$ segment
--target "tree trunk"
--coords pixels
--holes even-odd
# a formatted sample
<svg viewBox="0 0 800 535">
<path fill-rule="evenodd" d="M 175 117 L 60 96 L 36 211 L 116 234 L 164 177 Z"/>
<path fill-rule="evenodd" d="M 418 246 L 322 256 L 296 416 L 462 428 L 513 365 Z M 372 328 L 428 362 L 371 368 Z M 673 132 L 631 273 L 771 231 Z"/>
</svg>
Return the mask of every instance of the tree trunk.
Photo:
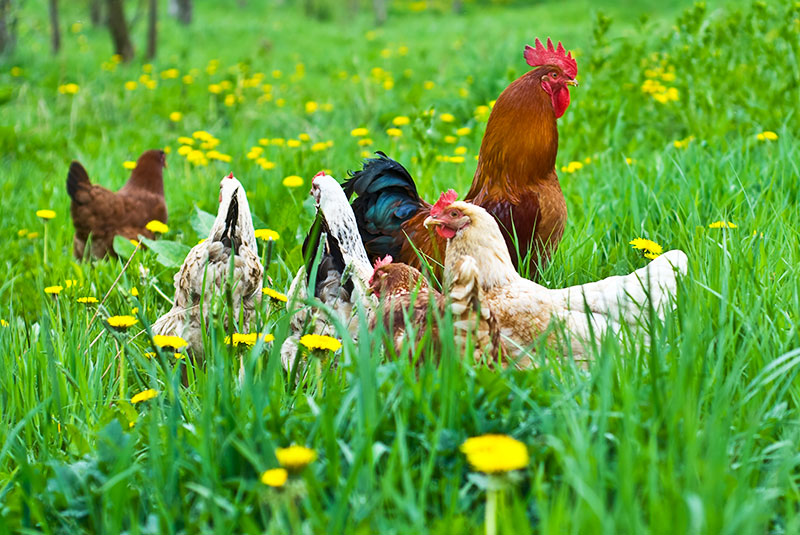
<svg viewBox="0 0 800 535">
<path fill-rule="evenodd" d="M 61 37 L 59 25 L 58 8 L 58 0 L 49 0 L 49 11 L 51 26 L 51 36 L 52 48 L 54 55 L 59 52 L 61 44 Z"/>
<path fill-rule="evenodd" d="M 147 56 L 148 60 L 152 60 L 155 58 L 157 49 L 157 0 L 150 0 L 149 4 L 148 25 L 147 52 Z"/>
<path fill-rule="evenodd" d="M 180 22 L 185 25 L 189 25 L 192 21 L 193 8 L 192 4 L 192 0 L 177 0 L 177 17 Z"/>
<path fill-rule="evenodd" d="M 373 0 L 373 5 L 375 20 L 376 25 L 382 25 L 386 22 L 387 16 L 387 11 L 386 0 Z"/>
<path fill-rule="evenodd" d="M 102 4 L 102 0 L 89 0 L 90 19 L 93 25 L 96 26 L 103 24 Z"/>
<path fill-rule="evenodd" d="M 126 63 L 134 57 L 134 49 L 129 36 L 128 29 L 124 13 L 122 0 L 107 0 L 108 14 L 107 12 L 109 29 L 113 43 L 115 53 L 120 55 Z"/>
<path fill-rule="evenodd" d="M 16 21 L 17 23 L 16 13 L 12 4 L 12 0 L 0 0 L 0 54 L 4 54 L 13 50 L 16 43 Z"/>
</svg>

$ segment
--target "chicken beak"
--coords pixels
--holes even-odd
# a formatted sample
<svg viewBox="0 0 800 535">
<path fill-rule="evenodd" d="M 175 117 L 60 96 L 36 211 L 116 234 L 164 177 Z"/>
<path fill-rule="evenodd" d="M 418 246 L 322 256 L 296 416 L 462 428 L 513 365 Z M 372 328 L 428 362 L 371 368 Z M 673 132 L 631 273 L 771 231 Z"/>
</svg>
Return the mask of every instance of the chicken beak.
<svg viewBox="0 0 800 535">
<path fill-rule="evenodd" d="M 441 221 L 438 220 L 431 216 L 429 216 L 424 220 L 423 225 L 426 229 L 430 227 L 431 226 L 440 225 Z"/>
<path fill-rule="evenodd" d="M 571 79 L 564 82 L 569 86 L 578 87 L 579 84 L 578 84 L 577 80 L 573 79 Z"/>
</svg>

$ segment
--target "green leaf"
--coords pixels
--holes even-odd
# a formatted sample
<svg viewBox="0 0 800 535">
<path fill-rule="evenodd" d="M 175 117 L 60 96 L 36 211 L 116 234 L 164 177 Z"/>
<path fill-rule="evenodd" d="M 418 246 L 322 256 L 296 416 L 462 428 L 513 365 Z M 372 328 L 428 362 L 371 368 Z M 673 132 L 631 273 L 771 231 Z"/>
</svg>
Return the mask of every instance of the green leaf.
<svg viewBox="0 0 800 535">
<path fill-rule="evenodd" d="M 140 236 L 140 240 L 144 244 L 152 251 L 157 254 L 156 261 L 166 267 L 173 268 L 181 266 L 185 258 L 191 249 L 190 247 L 179 242 L 166 240 L 151 240 Z"/>
<path fill-rule="evenodd" d="M 133 253 L 136 247 L 127 239 L 122 236 L 118 235 L 114 237 L 113 244 L 113 249 L 116 254 L 121 258 L 128 259 Z"/>
<path fill-rule="evenodd" d="M 214 215 L 199 208 L 200 207 L 195 206 L 195 210 L 190 217 L 190 224 L 197 234 L 199 238 L 204 238 L 209 235 L 214 223 L 215 219 Z"/>
</svg>

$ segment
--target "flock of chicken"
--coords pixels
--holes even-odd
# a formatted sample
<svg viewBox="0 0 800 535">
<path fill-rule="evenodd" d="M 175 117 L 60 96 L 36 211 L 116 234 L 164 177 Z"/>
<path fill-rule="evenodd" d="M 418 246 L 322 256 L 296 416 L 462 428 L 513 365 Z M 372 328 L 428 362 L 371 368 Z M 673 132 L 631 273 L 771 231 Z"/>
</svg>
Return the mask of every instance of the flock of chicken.
<svg viewBox="0 0 800 535">
<path fill-rule="evenodd" d="M 669 251 L 633 273 L 554 291 L 518 275 L 521 268 L 535 276 L 555 252 L 563 233 L 568 212 L 555 171 L 558 135 L 556 122 L 570 103 L 569 86 L 576 85 L 577 64 L 560 43 L 555 48 L 549 38 L 545 47 L 537 38 L 534 47 L 526 47 L 524 57 L 533 69 L 509 85 L 498 98 L 488 120 L 471 189 L 463 202 L 453 190 L 443 193 L 433 205 L 419 198 L 414 181 L 404 166 L 380 153 L 341 185 L 335 178 L 320 172 L 312 180 L 311 194 L 316 202 L 317 216 L 303 245 L 304 263 L 290 285 L 288 304 L 292 332 L 281 348 L 282 363 L 289 369 L 297 357 L 299 336 L 308 333 L 342 336 L 344 328 L 355 338 L 363 324 L 386 331 L 396 352 L 412 356 L 415 344 L 427 334 L 439 344 L 439 329 L 451 325 L 456 346 L 478 359 L 485 356 L 504 365 L 531 366 L 538 345 L 543 344 L 560 354 L 585 361 L 592 345 L 607 333 L 641 332 L 646 342 L 646 320 L 674 305 L 678 277 L 687 271 L 687 256 L 680 250 Z M 264 270 L 259 258 L 251 215 L 243 186 L 232 173 L 221 180 L 218 213 L 208 238 L 192 248 L 176 277 L 174 307 L 153 324 L 153 333 L 182 336 L 196 356 L 202 356 L 204 327 L 213 323 L 214 298 L 223 296 L 233 311 L 234 329 L 248 333 L 256 302 L 261 299 Z M 132 239 L 152 235 L 145 225 L 153 219 L 166 222 L 162 170 L 166 165 L 163 151 L 147 151 L 140 157 L 128 183 L 116 194 L 89 182 L 85 168 L 73 161 L 66 181 L 75 228 L 74 253 L 81 259 L 90 239 L 92 256 L 112 255 L 111 244 L 116 234 Z"/>
</svg>

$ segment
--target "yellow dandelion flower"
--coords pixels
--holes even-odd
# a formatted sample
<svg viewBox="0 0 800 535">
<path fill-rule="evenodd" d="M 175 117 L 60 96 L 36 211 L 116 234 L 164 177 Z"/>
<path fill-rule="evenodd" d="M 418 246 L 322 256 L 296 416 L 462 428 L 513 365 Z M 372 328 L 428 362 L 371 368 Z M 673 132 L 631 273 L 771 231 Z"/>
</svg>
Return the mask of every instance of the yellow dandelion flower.
<svg viewBox="0 0 800 535">
<path fill-rule="evenodd" d="M 296 139 L 289 139 L 286 143 L 288 147 L 292 148 L 296 148 L 301 146 L 301 141 Z"/>
<path fill-rule="evenodd" d="M 444 113 L 440 115 L 440 120 L 447 123 L 455 122 L 455 118 L 452 114 L 448 113 Z"/>
<path fill-rule="evenodd" d="M 44 288 L 44 292 L 47 294 L 52 295 L 57 295 L 64 289 L 63 286 L 59 285 L 52 285 L 54 286 L 49 286 Z"/>
<path fill-rule="evenodd" d="M 185 136 L 180 136 L 182 137 L 178 137 L 177 142 L 183 145 L 186 145 L 193 146 L 195 142 L 193 138 Z M 180 154 L 180 149 L 179 152 Z"/>
<path fill-rule="evenodd" d="M 182 118 L 182 113 L 177 111 L 176 111 L 169 113 L 169 119 L 173 122 L 177 122 L 181 120 Z"/>
<path fill-rule="evenodd" d="M 627 157 L 625 158 L 626 164 L 630 165 L 634 164 L 636 160 L 633 159 L 629 157 Z"/>
<path fill-rule="evenodd" d="M 264 471 L 260 476 L 260 480 L 262 483 L 271 487 L 280 487 L 284 485 L 288 478 L 288 473 L 286 469 L 282 468 L 277 468 Z"/>
<path fill-rule="evenodd" d="M 137 286 L 136 288 L 135 286 L 130 289 L 130 295 L 137 297 L 139 296 L 139 292 Z"/>
<path fill-rule="evenodd" d="M 298 135 L 298 139 L 302 141 L 310 141 L 310 135 L 306 133 L 302 133 Z"/>
<path fill-rule="evenodd" d="M 59 93 L 67 95 L 73 95 L 77 93 L 80 89 L 78 85 L 74 83 L 69 83 L 59 86 L 58 89 Z"/>
<path fill-rule="evenodd" d="M 157 346 L 163 348 L 169 348 L 177 350 L 183 347 L 188 346 L 188 342 L 184 339 L 178 336 L 154 335 L 153 338 L 153 343 Z"/>
<path fill-rule="evenodd" d="M 182 145 L 177 151 L 178 154 L 182 156 L 186 156 L 190 153 L 191 153 L 193 149 L 188 145 Z"/>
<path fill-rule="evenodd" d="M 262 294 L 267 296 L 275 300 L 280 301 L 287 302 L 288 298 L 285 294 L 278 292 L 270 288 L 262 288 Z"/>
<path fill-rule="evenodd" d="M 283 146 L 285 142 L 284 138 L 271 138 L 269 142 L 271 145 L 278 146 Z"/>
<path fill-rule="evenodd" d="M 0 319 L 0 326 L 4 327 L 8 327 L 9 325 L 8 321 L 4 320 L 5 319 Z"/>
<path fill-rule="evenodd" d="M 147 389 L 133 396 L 130 400 L 131 404 L 135 404 L 155 398 L 158 394 L 158 391 L 154 389 Z"/>
<path fill-rule="evenodd" d="M 655 253 L 645 252 L 644 255 L 644 257 L 652 260 L 655 259 L 661 255 L 659 253 Z"/>
<path fill-rule="evenodd" d="M 467 153 L 467 148 L 463 146 L 459 146 L 454 149 L 454 154 L 459 155 L 463 155 Z"/>
<path fill-rule="evenodd" d="M 65 287 L 68 288 L 79 285 L 78 284 L 78 281 L 75 279 L 66 279 L 65 282 Z"/>
<path fill-rule="evenodd" d="M 456 136 L 448 135 L 446 136 L 444 136 L 444 141 L 449 144 L 455 144 L 458 140 Z"/>
<path fill-rule="evenodd" d="M 291 175 L 283 178 L 283 185 L 290 188 L 294 188 L 299 187 L 303 185 L 303 178 L 299 176 L 295 175 Z"/>
<path fill-rule="evenodd" d="M 298 445 L 293 445 L 286 448 L 277 448 L 275 452 L 276 457 L 280 465 L 285 468 L 292 471 L 298 471 L 315 460 L 318 456 L 314 450 Z"/>
<path fill-rule="evenodd" d="M 36 216 L 42 219 L 47 220 L 52 219 L 56 216 L 56 212 L 52 210 L 46 209 L 41 209 L 36 211 Z"/>
<path fill-rule="evenodd" d="M 260 337 L 265 343 L 274 341 L 274 336 L 271 334 L 247 333 L 249 334 L 233 333 L 232 340 L 234 346 L 245 345 L 250 346 L 254 346 Z M 224 341 L 226 345 L 231 345 L 231 336 L 226 336 Z"/>
<path fill-rule="evenodd" d="M 135 317 L 128 315 L 118 315 L 114 316 L 111 316 L 106 320 L 109 326 L 119 330 L 123 330 L 136 324 L 138 321 Z"/>
<path fill-rule="evenodd" d="M 467 460 L 474 470 L 486 473 L 500 473 L 525 468 L 529 463 L 529 455 L 525 444 L 506 435 L 488 434 L 467 439 L 460 448 L 467 458 Z"/>
<path fill-rule="evenodd" d="M 628 243 L 635 249 L 643 250 L 648 253 L 659 254 L 663 252 L 662 246 L 651 240 L 646 239 L 642 238 L 636 238 Z"/>
<path fill-rule="evenodd" d="M 32 232 L 27 235 L 28 239 L 32 239 L 31 240 L 36 238 L 40 235 L 39 234 L 38 232 Z"/>
<path fill-rule="evenodd" d="M 307 114 L 311 114 L 318 110 L 319 106 L 317 102 L 313 101 L 307 101 L 305 104 L 305 111 Z"/>
<path fill-rule="evenodd" d="M 470 127 L 463 127 L 458 129 L 457 128 L 456 134 L 459 136 L 464 136 L 470 134 L 472 130 L 471 129 Z"/>
<path fill-rule="evenodd" d="M 131 315 L 135 315 L 139 312 L 139 308 L 137 307 L 133 307 L 131 310 Z"/>
<path fill-rule="evenodd" d="M 136 166 L 136 162 L 134 161 L 124 161 L 122 165 L 125 169 L 129 170 L 133 170 Z"/>
<path fill-rule="evenodd" d="M 146 224 L 145 228 L 150 231 L 154 233 L 165 233 L 169 230 L 167 225 L 160 221 L 152 220 Z"/>
<path fill-rule="evenodd" d="M 220 84 L 210 84 L 208 87 L 208 91 L 213 94 L 218 94 L 222 92 L 222 88 Z"/>
<path fill-rule="evenodd" d="M 299 343 L 312 350 L 316 349 L 327 350 L 335 352 L 342 347 L 341 342 L 335 338 L 329 336 L 312 334 L 306 334 L 300 338 Z"/>
<path fill-rule="evenodd" d="M 771 131 L 765 131 L 756 135 L 757 139 L 763 141 L 774 141 L 778 139 L 778 135 L 775 132 Z"/>
<path fill-rule="evenodd" d="M 124 88 L 128 91 L 133 91 L 137 89 L 138 85 L 139 84 L 135 81 L 126 81 L 124 85 Z"/>
<path fill-rule="evenodd" d="M 80 297 L 76 299 L 78 303 L 89 304 L 94 304 L 98 303 L 98 299 L 92 296 L 88 296 L 84 297 Z"/>
<path fill-rule="evenodd" d="M 355 128 L 351 130 L 350 134 L 354 137 L 361 137 L 365 136 L 369 134 L 369 130 L 367 128 L 363 127 L 358 127 L 360 128 Z"/>
<path fill-rule="evenodd" d="M 189 75 L 184 75 L 182 78 L 182 82 L 187 85 L 188 85 L 192 84 L 194 80 L 193 76 Z"/>
<path fill-rule="evenodd" d="M 452 163 L 458 163 L 456 164 L 464 163 L 465 159 L 463 156 L 451 156 L 453 157 L 449 157 L 448 161 Z"/>
<path fill-rule="evenodd" d="M 709 224 L 709 228 L 738 228 L 738 227 L 735 223 L 719 220 L 721 221 L 716 221 Z"/>
<path fill-rule="evenodd" d="M 428 80 L 423 83 L 423 88 L 426 90 L 430 90 L 434 88 L 435 87 L 435 83 L 432 81 Z"/>
<path fill-rule="evenodd" d="M 369 146 L 373 144 L 373 140 L 370 138 L 363 138 L 358 141 L 358 145 L 363 147 L 364 146 Z"/>
<path fill-rule="evenodd" d="M 401 126 L 408 125 L 410 122 L 410 118 L 407 116 L 396 116 L 392 121 L 392 123 L 396 126 Z"/>
<path fill-rule="evenodd" d="M 18 230 L 17 234 L 19 238 L 20 237 L 25 237 L 29 232 L 29 230 L 25 228 Z"/>
<path fill-rule="evenodd" d="M 269 229 L 255 229 L 255 237 L 262 239 L 266 241 L 276 241 L 280 239 L 279 235 L 276 231 Z"/>
<path fill-rule="evenodd" d="M 328 144 L 325 142 L 317 142 L 312 145 L 311 150 L 314 152 L 322 151 L 328 148 Z"/>
<path fill-rule="evenodd" d="M 386 130 L 386 133 L 391 137 L 400 137 L 402 136 L 402 132 L 403 131 L 398 128 L 390 128 Z"/>
</svg>

